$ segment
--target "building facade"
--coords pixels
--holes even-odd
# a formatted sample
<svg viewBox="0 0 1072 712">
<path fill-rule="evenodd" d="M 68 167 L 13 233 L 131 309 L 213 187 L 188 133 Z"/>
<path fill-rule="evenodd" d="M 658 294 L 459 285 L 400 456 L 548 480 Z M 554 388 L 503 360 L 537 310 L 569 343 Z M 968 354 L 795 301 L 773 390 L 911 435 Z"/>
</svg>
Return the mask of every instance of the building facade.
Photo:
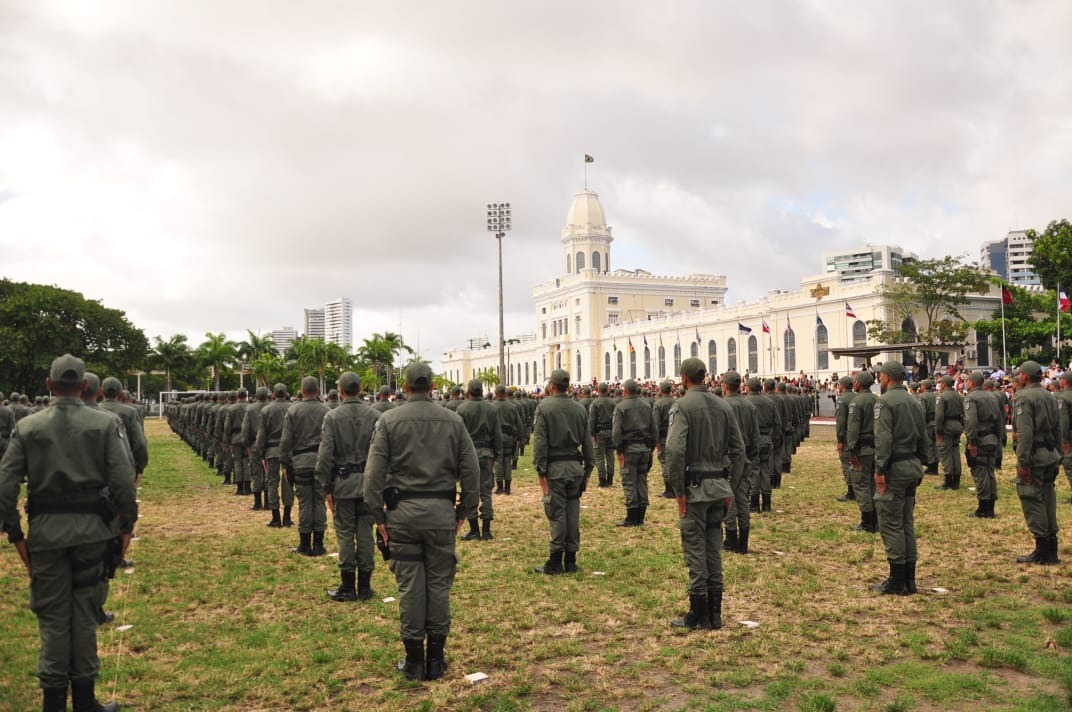
<svg viewBox="0 0 1072 712">
<path fill-rule="evenodd" d="M 304 309 L 304 332 L 303 334 L 306 339 L 316 339 L 325 340 L 326 335 L 325 324 L 325 309 L 309 308 Z"/>
<path fill-rule="evenodd" d="M 275 350 L 282 356 L 289 347 L 298 337 L 298 333 L 296 329 L 288 326 L 281 327 L 283 328 L 273 330 L 271 334 Z"/>
<path fill-rule="evenodd" d="M 352 330 L 352 299 L 344 297 L 339 298 L 326 304 L 324 310 L 324 340 L 329 343 L 335 343 L 349 350 L 352 346 L 353 341 Z"/>
<path fill-rule="evenodd" d="M 889 319 L 889 312 L 881 297 L 882 286 L 897 278 L 893 266 L 916 255 L 892 246 L 868 246 L 824 255 L 823 273 L 803 279 L 798 290 L 772 291 L 755 302 L 726 305 L 727 277 L 701 272 L 680 276 L 657 276 L 643 270 L 611 269 L 612 232 L 596 193 L 587 189 L 574 195 L 561 236 L 561 274 L 534 287 L 535 333 L 508 340 L 507 371 L 499 381 L 528 389 L 542 388 L 553 369 L 566 368 L 574 382 L 676 379 L 682 359 L 695 356 L 704 360 L 712 374 L 730 370 L 770 377 L 807 375 L 824 379 L 851 371 L 856 363 L 835 358 L 830 349 L 868 346 L 867 321 Z M 450 350 L 441 362 L 444 377 L 462 384 L 482 370 L 498 371 L 498 348 L 474 348 Z M 984 336 L 960 355 L 967 365 L 989 365 L 993 352 L 992 338 Z M 961 312 L 969 320 L 988 317 L 997 305 L 997 291 L 974 298 Z M 918 330 L 911 318 L 902 325 L 906 333 Z M 876 359 L 909 357 L 913 355 L 894 352 Z"/>
</svg>

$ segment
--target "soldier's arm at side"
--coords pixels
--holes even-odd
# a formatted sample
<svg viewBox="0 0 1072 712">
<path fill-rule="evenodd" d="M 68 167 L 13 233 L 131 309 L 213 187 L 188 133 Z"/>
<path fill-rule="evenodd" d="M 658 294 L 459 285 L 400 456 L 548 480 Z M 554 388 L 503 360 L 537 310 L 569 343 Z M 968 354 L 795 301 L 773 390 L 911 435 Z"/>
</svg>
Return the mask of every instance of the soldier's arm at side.
<svg viewBox="0 0 1072 712">
<path fill-rule="evenodd" d="M 480 471 L 479 459 L 474 445 L 464 425 L 458 424 L 458 463 L 457 478 L 461 487 L 461 493 L 455 516 L 456 524 L 459 529 L 465 521 L 476 516 L 479 499 Z"/>
<path fill-rule="evenodd" d="M 121 424 L 117 422 L 108 430 L 104 451 L 109 493 L 118 508 L 120 534 L 128 536 L 132 533 L 138 516 L 138 509 L 136 501 L 135 468 L 120 430 Z"/>
<path fill-rule="evenodd" d="M 333 419 L 325 417 L 321 427 L 321 434 L 314 471 L 314 475 L 323 487 L 328 495 L 332 495 L 332 469 L 335 464 L 335 444 L 335 428 Z"/>
<path fill-rule="evenodd" d="M 547 474 L 548 460 L 548 447 L 544 407 L 538 407 L 535 416 L 534 447 L 533 460 L 534 458 L 534 466 L 540 478 L 546 478 Z M 591 439 L 583 438 L 587 442 Z"/>
<path fill-rule="evenodd" d="M 285 467 L 290 467 L 292 463 L 293 437 L 293 429 L 291 423 L 291 414 L 289 410 L 284 417 L 284 423 L 281 436 L 279 448 L 280 458 L 281 464 Z"/>
<path fill-rule="evenodd" d="M 677 498 L 680 517 L 685 515 L 685 493 L 684 474 L 686 449 L 689 427 L 687 419 L 675 406 L 670 409 L 670 422 L 664 451 L 666 455 L 666 471 L 668 481 Z"/>
<path fill-rule="evenodd" d="M 386 476 L 390 460 L 390 450 L 387 433 L 383 427 L 383 419 L 378 419 L 374 426 L 366 467 L 363 490 L 363 498 L 374 521 L 379 527 L 384 527 L 386 520 L 384 508 L 383 493 L 386 483 Z"/>
<path fill-rule="evenodd" d="M 1034 440 L 1034 427 L 1033 406 L 1030 400 L 1022 397 L 1016 405 L 1016 427 L 1017 435 L 1015 451 L 1017 457 L 1018 475 L 1030 477 L 1032 453 Z"/>
</svg>

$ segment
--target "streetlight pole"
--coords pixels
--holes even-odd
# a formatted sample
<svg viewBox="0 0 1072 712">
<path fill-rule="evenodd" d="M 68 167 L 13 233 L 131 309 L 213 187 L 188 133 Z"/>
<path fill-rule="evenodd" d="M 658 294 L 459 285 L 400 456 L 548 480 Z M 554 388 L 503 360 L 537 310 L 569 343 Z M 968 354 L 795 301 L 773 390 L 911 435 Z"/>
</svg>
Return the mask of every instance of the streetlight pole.
<svg viewBox="0 0 1072 712">
<path fill-rule="evenodd" d="M 512 229 L 511 203 L 489 203 L 487 207 L 487 230 L 494 233 L 498 243 L 498 306 L 499 328 L 499 361 L 498 372 L 501 383 L 505 383 L 505 340 L 504 331 L 502 242 L 506 232 Z"/>
</svg>

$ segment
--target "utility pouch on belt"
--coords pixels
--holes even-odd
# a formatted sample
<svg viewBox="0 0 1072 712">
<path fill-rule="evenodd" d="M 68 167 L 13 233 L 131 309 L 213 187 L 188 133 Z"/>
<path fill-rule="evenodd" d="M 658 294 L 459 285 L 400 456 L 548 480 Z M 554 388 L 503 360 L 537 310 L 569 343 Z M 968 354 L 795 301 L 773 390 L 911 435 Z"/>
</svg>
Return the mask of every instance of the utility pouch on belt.
<svg viewBox="0 0 1072 712">
<path fill-rule="evenodd" d="M 108 541 L 108 545 L 105 554 L 104 565 L 105 563 L 105 572 L 108 579 L 113 579 L 119 566 L 122 561 L 122 543 L 120 538 L 117 537 Z"/>
<path fill-rule="evenodd" d="M 364 472 L 364 466 L 353 463 L 346 463 L 346 464 L 334 466 L 332 471 L 334 477 L 340 480 L 346 480 L 351 474 Z"/>
<path fill-rule="evenodd" d="M 392 486 L 387 486 L 383 492 L 383 497 L 384 503 L 387 509 L 392 511 L 396 509 L 401 499 L 401 494 L 399 488 Z"/>
</svg>

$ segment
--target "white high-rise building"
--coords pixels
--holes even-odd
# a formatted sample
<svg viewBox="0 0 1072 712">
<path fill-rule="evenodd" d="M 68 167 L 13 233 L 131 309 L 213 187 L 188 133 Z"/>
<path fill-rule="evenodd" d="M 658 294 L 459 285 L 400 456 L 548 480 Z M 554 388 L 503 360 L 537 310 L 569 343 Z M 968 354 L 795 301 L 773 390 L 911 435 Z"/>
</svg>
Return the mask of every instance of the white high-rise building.
<svg viewBox="0 0 1072 712">
<path fill-rule="evenodd" d="M 905 262 L 918 260 L 918 255 L 908 252 L 897 246 L 868 244 L 849 249 L 824 254 L 825 272 L 830 275 L 836 275 L 839 281 L 844 284 L 861 282 L 870 280 L 873 270 L 893 270 Z"/>
<path fill-rule="evenodd" d="M 293 327 L 285 326 L 281 328 L 273 330 L 271 333 L 275 349 L 282 356 L 289 347 L 298 337 L 298 331 Z"/>
<path fill-rule="evenodd" d="M 304 311 L 304 337 L 307 339 L 315 339 L 326 340 L 325 319 L 325 309 L 307 308 Z"/>
<path fill-rule="evenodd" d="M 344 347 L 348 350 L 352 347 L 352 299 L 345 297 L 326 303 L 324 311 L 324 319 L 325 341 L 329 343 L 334 343 Z"/>
<path fill-rule="evenodd" d="M 1008 280 L 1013 284 L 1020 286 L 1032 286 L 1041 284 L 1039 277 L 1035 272 L 1031 259 L 1033 247 L 1033 240 L 1027 236 L 1026 232 L 1022 230 L 1009 231 L 1006 237 L 1007 251 Z"/>
</svg>

